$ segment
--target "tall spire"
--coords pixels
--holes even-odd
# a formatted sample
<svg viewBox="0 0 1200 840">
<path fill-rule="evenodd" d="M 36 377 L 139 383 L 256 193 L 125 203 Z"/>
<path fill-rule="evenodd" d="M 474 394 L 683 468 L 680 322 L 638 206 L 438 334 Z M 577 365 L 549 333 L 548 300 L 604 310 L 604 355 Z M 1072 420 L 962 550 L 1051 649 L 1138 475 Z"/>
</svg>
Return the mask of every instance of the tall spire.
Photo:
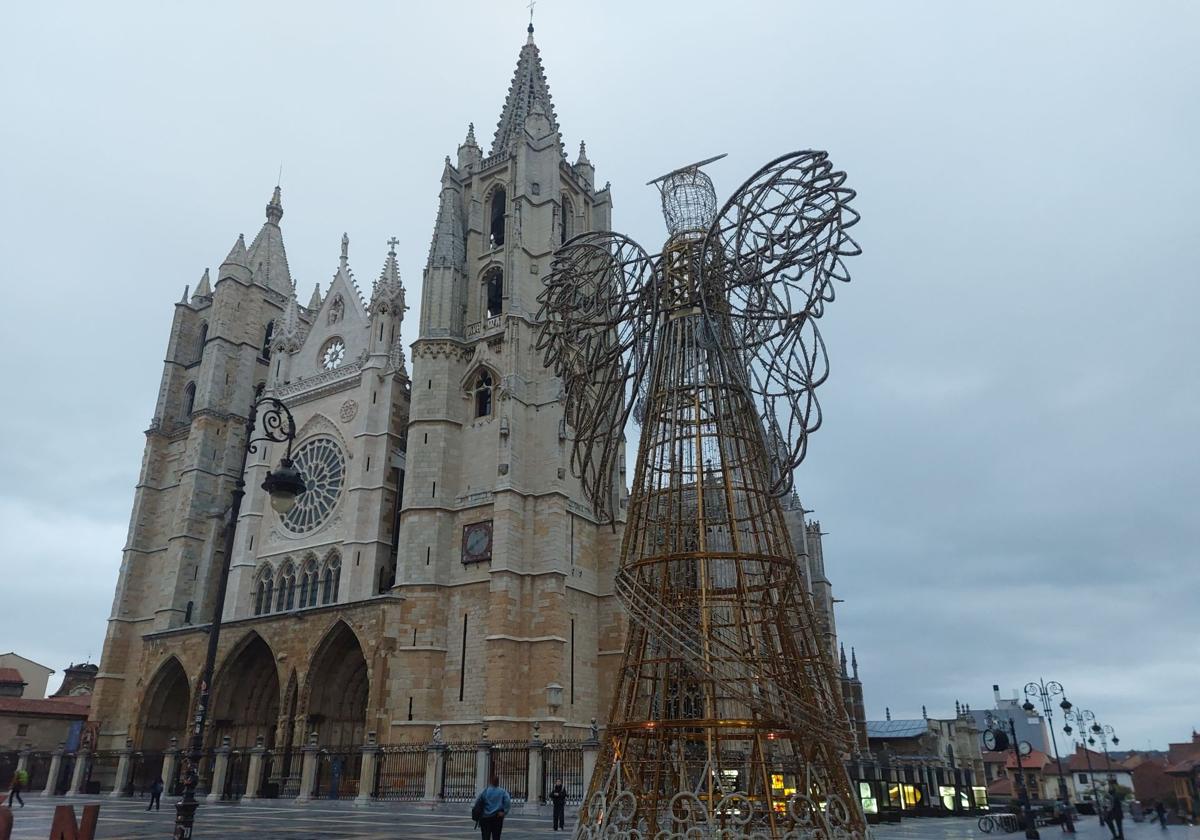
<svg viewBox="0 0 1200 840">
<path fill-rule="evenodd" d="M 255 281 L 282 294 L 292 294 L 294 284 L 290 272 L 279 223 L 283 215 L 280 186 L 276 186 L 273 191 L 272 198 L 266 206 L 266 221 L 250 246 L 246 263 L 251 270 Z"/>
<path fill-rule="evenodd" d="M 848 677 L 847 666 L 847 659 L 844 644 L 840 646 L 840 668 L 842 677 Z"/>
<path fill-rule="evenodd" d="M 526 118 L 533 113 L 542 113 L 550 123 L 552 132 L 557 133 L 559 128 L 539 52 L 533 38 L 532 22 L 528 29 L 527 41 L 520 51 L 517 67 L 510 86 L 489 154 L 494 154 L 508 148 L 523 132 Z"/>
<path fill-rule="evenodd" d="M 445 266 L 462 269 L 466 264 L 465 241 L 465 221 L 461 206 L 460 187 L 448 159 L 442 176 L 442 186 L 439 207 L 428 258 L 428 266 Z"/>
<path fill-rule="evenodd" d="M 393 237 L 388 241 L 389 250 L 379 277 L 375 282 L 371 299 L 371 309 L 372 313 L 381 311 L 381 307 L 386 307 L 386 311 L 399 310 L 398 314 L 402 316 L 406 307 L 404 289 L 400 279 L 395 248 L 399 240 Z"/>
<path fill-rule="evenodd" d="M 858 667 L 855 648 L 852 646 L 851 652 L 852 674 L 853 679 L 857 680 L 859 676 Z"/>
</svg>

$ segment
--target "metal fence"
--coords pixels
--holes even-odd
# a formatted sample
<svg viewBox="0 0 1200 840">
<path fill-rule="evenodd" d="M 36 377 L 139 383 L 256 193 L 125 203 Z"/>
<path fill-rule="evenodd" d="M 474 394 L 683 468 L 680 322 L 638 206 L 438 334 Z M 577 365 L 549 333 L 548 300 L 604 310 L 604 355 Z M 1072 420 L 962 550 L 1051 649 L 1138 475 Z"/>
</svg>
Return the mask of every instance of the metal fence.
<svg viewBox="0 0 1200 840">
<path fill-rule="evenodd" d="M 272 762 L 265 791 L 262 795 L 269 798 L 282 798 L 287 799 L 296 798 L 300 793 L 303 759 L 303 748 L 294 748 L 290 750 L 278 750 L 271 752 Z"/>
<path fill-rule="evenodd" d="M 444 755 L 445 759 L 441 784 L 441 796 L 445 801 L 460 802 L 473 801 L 476 795 L 476 749 L 474 745 L 464 744 L 448 745 Z"/>
<path fill-rule="evenodd" d="M 230 752 L 229 756 L 225 781 L 221 796 L 222 800 L 235 801 L 240 800 L 247 790 L 250 758 L 248 750 L 242 749 L 235 749 Z"/>
<path fill-rule="evenodd" d="M 585 794 L 584 783 L 583 754 L 582 741 L 550 741 L 545 744 L 542 753 L 542 774 L 540 798 L 546 800 L 554 785 L 561 781 L 566 791 L 568 802 L 581 802 Z"/>
<path fill-rule="evenodd" d="M 377 758 L 375 792 L 376 798 L 385 800 L 414 801 L 422 799 L 424 795 L 424 782 L 426 757 L 426 748 L 421 745 L 398 745 L 383 747 Z"/>
<path fill-rule="evenodd" d="M 351 799 L 357 796 L 362 762 L 361 751 L 355 749 L 344 751 L 321 751 L 318 755 L 314 792 L 314 798 L 337 799 L 347 798 Z"/>
<path fill-rule="evenodd" d="M 490 775 L 500 776 L 501 785 L 507 789 L 513 802 L 525 802 L 528 797 L 528 743 L 523 741 L 494 742 L 491 747 Z M 535 800 L 537 796 L 536 790 L 534 796 Z"/>
<path fill-rule="evenodd" d="M 81 793 L 95 795 L 104 792 L 111 792 L 116 785 L 117 773 L 120 757 L 120 753 L 116 751 L 98 751 L 91 753 L 88 757 L 88 764 L 81 787 Z"/>
<path fill-rule="evenodd" d="M 160 778 L 163 770 L 164 756 L 162 752 L 139 752 L 134 753 L 131 757 L 131 767 L 129 779 L 126 790 L 127 795 L 134 796 L 147 796 L 151 785 Z"/>
<path fill-rule="evenodd" d="M 48 780 L 49 771 L 52 758 L 52 754 L 45 752 L 35 752 L 30 754 L 28 761 L 27 768 L 30 777 L 29 790 L 34 791 L 40 791 L 44 790 Z"/>
<path fill-rule="evenodd" d="M 5 751 L 0 753 L 0 790 L 7 790 L 16 770 L 19 759 L 19 753 L 16 751 Z"/>
</svg>

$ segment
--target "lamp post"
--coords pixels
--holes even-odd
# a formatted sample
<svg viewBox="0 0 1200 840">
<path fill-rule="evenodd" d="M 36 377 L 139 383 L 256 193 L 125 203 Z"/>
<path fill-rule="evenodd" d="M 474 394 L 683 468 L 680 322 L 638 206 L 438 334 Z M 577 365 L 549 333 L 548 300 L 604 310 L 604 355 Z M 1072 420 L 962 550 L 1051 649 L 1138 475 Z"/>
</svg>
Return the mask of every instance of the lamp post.
<svg viewBox="0 0 1200 840">
<path fill-rule="evenodd" d="M 246 440 L 232 493 L 232 499 L 224 531 L 224 554 L 219 577 L 204 666 L 202 671 L 193 729 L 185 762 L 183 799 L 177 803 L 173 839 L 178 840 L 191 840 L 195 813 L 198 806 L 195 796 L 213 675 L 228 581 L 230 563 L 234 547 L 236 525 L 245 491 L 244 476 L 249 455 L 257 452 L 257 442 L 286 442 L 287 450 L 277 469 L 268 473 L 261 487 L 270 495 L 271 506 L 282 515 L 291 510 L 297 499 L 308 487 L 291 460 L 291 452 L 296 433 L 295 421 L 285 404 L 272 396 L 254 400 L 246 422 Z M 255 437 L 260 407 L 264 407 L 261 436 Z"/>
<path fill-rule="evenodd" d="M 1111 761 L 1109 756 L 1108 747 L 1108 740 L 1110 735 L 1114 746 L 1119 745 L 1119 739 L 1110 725 L 1102 725 L 1095 721 L 1090 728 L 1093 734 L 1100 738 L 1103 752 L 1105 756 L 1107 777 L 1110 783 L 1115 783 L 1115 776 L 1112 771 Z"/>
<path fill-rule="evenodd" d="M 1035 695 L 1040 696 L 1043 710 L 1050 729 L 1058 775 L 1058 783 L 1060 795 L 1069 808 L 1070 799 L 1053 725 L 1052 699 L 1060 696 L 1064 699 L 1058 704 L 1066 716 L 1074 706 L 1066 698 L 1062 685 L 1056 681 L 1046 682 L 1039 678 L 1037 682 L 1028 682 L 1024 690 L 1027 699 L 1021 707 L 1028 713 L 1034 712 L 1035 708 L 1030 698 Z"/>
<path fill-rule="evenodd" d="M 1079 728 L 1080 745 L 1084 748 L 1088 775 L 1091 781 L 1094 805 L 1101 825 L 1105 824 L 1102 805 L 1096 788 L 1095 777 L 1090 758 L 1089 744 L 1094 744 L 1094 739 L 1090 737 L 1085 737 L 1088 724 L 1095 721 L 1095 715 L 1091 710 L 1081 709 L 1076 709 L 1073 714 L 1069 711 L 1064 715 L 1066 722 L 1063 728 L 1064 733 L 1071 737 L 1073 730 L 1070 722 L 1074 722 Z"/>
</svg>

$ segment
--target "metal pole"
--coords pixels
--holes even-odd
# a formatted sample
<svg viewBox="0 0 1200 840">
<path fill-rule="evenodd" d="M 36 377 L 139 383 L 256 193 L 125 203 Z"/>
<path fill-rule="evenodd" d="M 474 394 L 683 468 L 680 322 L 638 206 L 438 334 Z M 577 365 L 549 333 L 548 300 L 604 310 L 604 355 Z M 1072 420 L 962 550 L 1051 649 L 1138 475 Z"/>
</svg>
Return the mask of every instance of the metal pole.
<svg viewBox="0 0 1200 840">
<path fill-rule="evenodd" d="M 1014 721 L 1010 714 L 1008 721 L 1012 738 L 1012 743 L 1017 765 L 1017 782 L 1019 792 L 1023 792 L 1022 803 L 1025 815 L 1025 837 L 1029 840 L 1039 840 L 1040 835 L 1036 828 L 1032 812 L 1028 790 L 1024 782 L 1019 743 L 1017 737 Z"/>
<path fill-rule="evenodd" d="M 1058 774 L 1060 793 L 1069 809 L 1071 803 L 1068 789 L 1064 775 L 1062 764 L 1053 723 L 1053 716 L 1050 697 L 1064 694 L 1061 684 L 1053 681 L 1047 684 L 1040 677 L 1036 684 L 1040 694 L 1045 715 L 1050 730 Z M 1025 687 L 1027 689 L 1035 684 L 1031 683 Z M 1058 690 L 1056 695 L 1053 690 L 1056 686 Z"/>
<path fill-rule="evenodd" d="M 246 443 L 243 447 L 241 461 L 232 493 L 232 503 L 224 530 L 224 551 L 208 641 L 205 663 L 202 672 L 193 730 L 189 747 L 183 799 L 177 803 L 173 840 L 191 840 L 195 813 L 199 804 L 195 798 L 195 789 L 198 783 L 198 767 L 203 747 L 204 730 L 207 720 L 211 686 L 222 623 L 222 617 L 235 538 L 236 525 L 245 491 L 244 475 L 257 418 L 258 402 L 252 404 L 246 424 Z"/>
</svg>

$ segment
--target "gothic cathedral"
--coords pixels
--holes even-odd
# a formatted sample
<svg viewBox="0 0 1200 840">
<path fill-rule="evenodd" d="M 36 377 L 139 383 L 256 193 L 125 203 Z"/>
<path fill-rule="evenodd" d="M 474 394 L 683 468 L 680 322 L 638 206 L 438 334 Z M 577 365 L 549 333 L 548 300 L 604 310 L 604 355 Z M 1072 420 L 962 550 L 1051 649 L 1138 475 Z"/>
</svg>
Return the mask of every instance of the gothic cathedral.
<svg viewBox="0 0 1200 840">
<path fill-rule="evenodd" d="M 570 444 L 556 381 L 534 350 L 539 291 L 554 249 L 573 233 L 610 227 L 610 190 L 599 188 L 582 144 L 574 164 L 568 161 L 531 27 L 488 152 L 469 130 L 453 161 L 447 156 L 421 296 L 419 337 L 412 347 L 411 374 L 399 333 L 407 302 L 392 242 L 368 295 L 355 280 L 346 236 L 330 287 L 299 302 L 284 248 L 280 189 L 270 198 L 263 227 L 248 247 L 240 235 L 218 272 L 177 303 L 155 413 L 150 426 L 91 714 L 99 746 L 163 750 L 173 738 L 185 743 L 197 691 L 221 566 L 223 518 L 245 443 L 244 420 L 257 396 L 274 396 L 288 405 L 298 430 L 292 457 L 310 487 L 290 513 L 277 515 L 259 485 L 283 452 L 283 444 L 259 445 L 248 461 L 213 686 L 207 744 L 287 750 L 316 738 L 322 746 L 354 748 L 373 733 L 380 743 L 427 743 L 439 724 L 448 740 L 474 741 L 486 725 L 492 738 L 528 739 L 536 722 L 542 737 L 583 738 L 607 712 L 606 687 L 620 657 L 623 629 L 611 592 L 623 516 L 613 525 L 598 523 L 569 469 Z"/>
<path fill-rule="evenodd" d="M 263 395 L 284 401 L 297 422 L 293 458 L 309 487 L 294 509 L 280 517 L 260 486 L 283 453 L 283 444 L 258 444 L 245 469 L 246 495 L 237 525 L 205 739 L 207 747 L 262 748 L 287 757 L 304 745 L 351 752 L 369 740 L 395 745 L 477 740 L 584 739 L 605 722 L 626 629 L 612 592 L 624 520 L 623 457 L 612 524 L 599 522 L 570 469 L 571 432 L 564 419 L 559 385 L 535 350 L 539 294 L 555 248 L 575 233 L 611 228 L 610 188 L 598 188 L 583 143 L 573 164 L 567 157 L 531 26 L 487 154 L 470 128 L 454 160 L 446 157 L 419 308 L 419 336 L 407 360 L 399 330 L 408 306 L 392 240 L 368 295 L 354 278 L 346 235 L 329 288 L 300 304 L 283 243 L 281 192 L 275 188 L 263 226 L 248 247 L 240 235 L 213 280 L 208 273 L 175 307 L 163 375 L 147 441 L 90 715 L 94 744 L 106 750 L 132 743 L 147 754 L 184 744 L 194 711 L 223 557 L 222 529 L 246 442 L 244 428 L 251 405 Z M 831 657 L 838 658 L 831 589 L 824 571 L 819 530 L 793 497 L 785 513 Z M 861 685 L 841 654 L 843 693 L 865 750 Z M 271 770 L 284 791 L 296 765 Z"/>
</svg>

